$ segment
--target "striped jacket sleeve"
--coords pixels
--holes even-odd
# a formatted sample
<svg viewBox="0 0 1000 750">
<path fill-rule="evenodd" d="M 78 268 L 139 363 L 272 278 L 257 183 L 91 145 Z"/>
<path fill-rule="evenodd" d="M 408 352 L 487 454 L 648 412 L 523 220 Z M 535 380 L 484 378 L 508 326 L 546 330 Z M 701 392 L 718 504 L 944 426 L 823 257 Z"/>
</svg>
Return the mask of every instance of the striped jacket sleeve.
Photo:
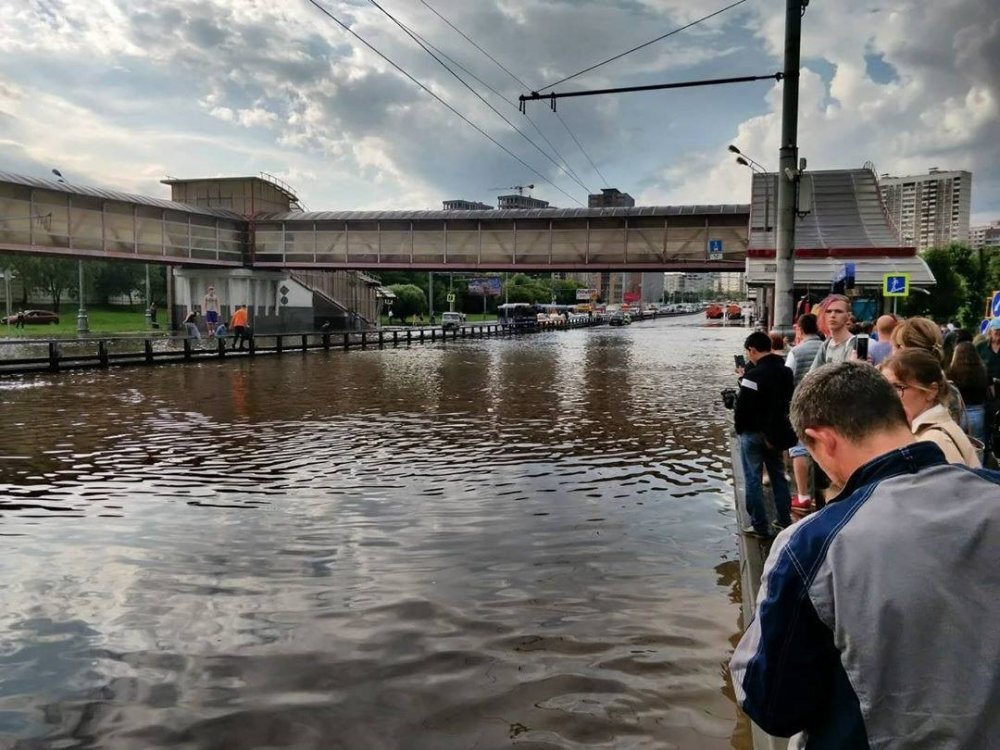
<svg viewBox="0 0 1000 750">
<path fill-rule="evenodd" d="M 808 595 L 808 583 L 805 573 L 812 566 L 797 558 L 790 544 L 791 534 L 785 531 L 775 543 L 764 569 L 755 617 L 735 650 L 730 666 L 737 701 L 746 714 L 765 731 L 776 736 L 789 737 L 808 728 L 828 707 L 834 674 L 839 664 L 839 654 L 834 646 L 832 634 L 819 618 Z"/>
</svg>

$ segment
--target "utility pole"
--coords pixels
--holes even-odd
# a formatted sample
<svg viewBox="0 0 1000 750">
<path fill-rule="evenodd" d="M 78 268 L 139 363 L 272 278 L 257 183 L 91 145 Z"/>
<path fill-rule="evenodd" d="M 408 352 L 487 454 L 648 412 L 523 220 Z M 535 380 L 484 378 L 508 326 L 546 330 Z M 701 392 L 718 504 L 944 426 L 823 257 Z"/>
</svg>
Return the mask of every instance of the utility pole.
<svg viewBox="0 0 1000 750">
<path fill-rule="evenodd" d="M 786 18 L 783 85 L 781 146 L 779 152 L 777 212 L 776 260 L 774 311 L 774 328 L 783 335 L 791 335 L 793 319 L 795 224 L 798 181 L 798 156 L 797 137 L 801 35 L 801 19 L 809 0 L 786 0 Z"/>
<path fill-rule="evenodd" d="M 433 321 L 434 315 L 434 297 L 433 276 L 433 272 L 428 272 L 428 284 L 429 316 L 429 320 Z"/>
</svg>

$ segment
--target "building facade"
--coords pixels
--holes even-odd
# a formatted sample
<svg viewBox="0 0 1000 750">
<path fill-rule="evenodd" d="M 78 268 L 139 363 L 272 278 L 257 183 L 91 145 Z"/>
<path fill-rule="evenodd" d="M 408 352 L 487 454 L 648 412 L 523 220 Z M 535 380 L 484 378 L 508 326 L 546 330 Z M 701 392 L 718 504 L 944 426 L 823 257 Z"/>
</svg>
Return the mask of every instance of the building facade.
<svg viewBox="0 0 1000 750">
<path fill-rule="evenodd" d="M 1000 220 L 996 220 L 986 225 L 975 226 L 970 228 L 969 245 L 972 249 L 976 250 L 987 247 L 1000 247 Z"/>
<path fill-rule="evenodd" d="M 594 194 L 590 194 L 588 198 L 588 207 L 593 208 L 616 207 L 635 207 L 635 201 L 632 196 L 615 188 L 604 188 L 600 193 Z"/>
<path fill-rule="evenodd" d="M 879 181 L 882 198 L 902 244 L 915 246 L 921 250 L 957 243 L 969 243 L 972 173 L 965 171 L 945 171 L 932 167 L 927 174 L 898 177 L 883 175 Z"/>
<path fill-rule="evenodd" d="M 498 209 L 542 209 L 551 207 L 549 202 L 520 194 L 498 195 Z"/>
<path fill-rule="evenodd" d="M 478 201 L 456 200 L 451 200 L 447 201 L 443 201 L 443 210 L 492 210 L 492 206 Z"/>
</svg>

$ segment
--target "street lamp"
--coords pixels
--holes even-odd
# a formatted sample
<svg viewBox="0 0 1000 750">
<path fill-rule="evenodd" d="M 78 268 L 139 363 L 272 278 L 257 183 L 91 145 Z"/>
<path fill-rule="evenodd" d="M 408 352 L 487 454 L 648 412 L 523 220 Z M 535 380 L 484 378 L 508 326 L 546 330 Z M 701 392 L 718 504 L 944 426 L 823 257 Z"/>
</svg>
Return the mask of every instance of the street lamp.
<svg viewBox="0 0 1000 750">
<path fill-rule="evenodd" d="M 765 190 L 765 212 L 764 231 L 770 231 L 769 210 L 771 199 L 771 178 L 768 172 L 763 166 L 747 155 L 742 153 L 739 148 L 732 144 L 728 146 L 729 152 L 737 154 L 736 163 L 749 168 L 754 174 L 759 174 L 764 178 Z"/>
<path fill-rule="evenodd" d="M 78 261 L 78 289 L 79 305 L 77 319 L 77 331 L 78 335 L 84 335 L 89 333 L 89 321 L 87 311 L 85 307 L 84 288 L 84 270 L 82 259 Z M 54 168 L 50 171 L 57 177 L 57 182 L 66 184 L 66 181 L 60 170 Z"/>
</svg>

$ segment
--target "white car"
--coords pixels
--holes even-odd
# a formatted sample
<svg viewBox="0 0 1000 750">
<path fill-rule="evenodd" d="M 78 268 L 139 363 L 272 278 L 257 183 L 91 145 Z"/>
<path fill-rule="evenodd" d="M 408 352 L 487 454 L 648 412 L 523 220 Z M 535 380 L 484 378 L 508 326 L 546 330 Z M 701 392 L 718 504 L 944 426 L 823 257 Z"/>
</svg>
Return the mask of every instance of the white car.
<svg viewBox="0 0 1000 750">
<path fill-rule="evenodd" d="M 442 315 L 442 326 L 443 330 L 457 329 L 464 325 L 466 321 L 466 316 L 464 313 L 456 312 L 444 312 Z"/>
</svg>

